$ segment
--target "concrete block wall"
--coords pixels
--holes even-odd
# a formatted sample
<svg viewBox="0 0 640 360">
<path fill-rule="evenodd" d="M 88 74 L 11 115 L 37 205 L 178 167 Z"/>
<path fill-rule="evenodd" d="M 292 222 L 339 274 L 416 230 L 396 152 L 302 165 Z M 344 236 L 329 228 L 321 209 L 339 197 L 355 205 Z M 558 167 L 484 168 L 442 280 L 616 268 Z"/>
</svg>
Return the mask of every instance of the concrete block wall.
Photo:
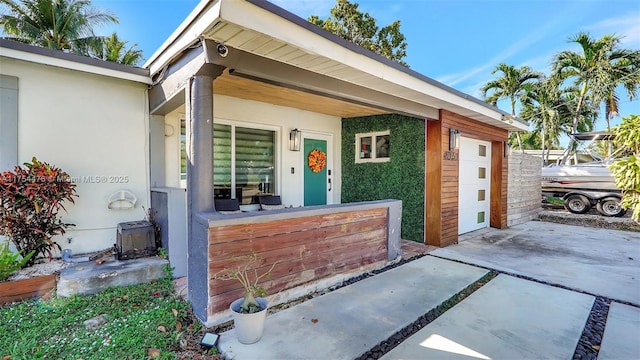
<svg viewBox="0 0 640 360">
<path fill-rule="evenodd" d="M 538 157 L 527 155 L 513 149 L 508 157 L 508 178 L 507 201 L 507 224 L 509 227 L 523 223 L 537 218 L 541 209 L 541 159 Z"/>
</svg>

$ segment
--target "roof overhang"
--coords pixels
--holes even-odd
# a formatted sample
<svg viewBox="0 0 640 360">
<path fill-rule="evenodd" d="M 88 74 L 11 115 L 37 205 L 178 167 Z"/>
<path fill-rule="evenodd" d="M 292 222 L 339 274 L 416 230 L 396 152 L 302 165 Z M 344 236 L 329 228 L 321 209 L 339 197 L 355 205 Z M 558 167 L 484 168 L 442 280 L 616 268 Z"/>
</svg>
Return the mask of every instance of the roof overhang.
<svg viewBox="0 0 640 360">
<path fill-rule="evenodd" d="M 149 70 L 100 60 L 59 51 L 26 44 L 6 39 L 0 39 L 0 56 L 10 58 L 51 66 L 111 77 L 151 85 L 151 80 L 149 74 Z"/>
<path fill-rule="evenodd" d="M 425 118 L 438 119 L 438 109 L 445 109 L 486 124 L 512 131 L 528 130 L 527 123 L 478 99 L 447 86 L 327 32 L 299 17 L 266 1 L 254 0 L 241 1 L 233 0 L 202 0 L 195 9 L 145 65 L 152 74 L 157 74 L 182 55 L 186 51 L 206 39 L 225 44 L 229 49 L 229 58 L 235 52 L 249 55 L 255 59 L 271 64 L 272 68 L 255 67 L 240 68 L 235 64 L 228 64 L 235 72 L 249 79 L 300 91 L 311 91 L 319 95 L 324 94 L 360 104 L 367 103 L 377 109 Z M 224 59 L 218 59 L 219 64 L 229 63 Z"/>
</svg>

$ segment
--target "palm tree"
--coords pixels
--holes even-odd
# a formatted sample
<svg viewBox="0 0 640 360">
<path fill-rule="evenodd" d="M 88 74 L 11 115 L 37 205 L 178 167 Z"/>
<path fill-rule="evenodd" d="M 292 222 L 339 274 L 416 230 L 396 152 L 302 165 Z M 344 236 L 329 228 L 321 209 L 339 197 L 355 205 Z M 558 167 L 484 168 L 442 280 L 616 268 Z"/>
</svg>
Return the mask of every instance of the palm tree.
<svg viewBox="0 0 640 360">
<path fill-rule="evenodd" d="M 101 41 L 92 43 L 86 53 L 90 56 L 102 60 L 128 65 L 137 65 L 142 60 L 143 56 L 142 50 L 136 49 L 137 44 L 134 44 L 127 49 L 126 50 L 127 41 L 121 40 L 115 32 L 110 35 L 111 36 L 100 38 Z"/>
<path fill-rule="evenodd" d="M 481 89 L 485 101 L 495 106 L 500 99 L 509 99 L 511 106 L 511 115 L 516 116 L 516 106 L 518 101 L 525 93 L 526 84 L 531 83 L 539 79 L 542 75 L 527 66 L 523 66 L 519 68 L 501 62 L 492 72 L 492 76 L 501 71 L 502 76 L 485 84 Z M 522 142 L 518 133 L 516 133 L 519 147 L 522 151 Z"/>
<path fill-rule="evenodd" d="M 555 56 L 553 67 L 555 73 L 563 79 L 568 80 L 573 80 L 574 84 L 579 90 L 572 125 L 573 134 L 578 130 L 579 118 L 582 108 L 589 97 L 594 104 L 605 102 L 607 111 L 606 118 L 608 128 L 611 117 L 617 110 L 618 98 L 614 91 L 618 85 L 623 85 L 627 90 L 630 99 L 636 96 L 638 90 L 640 77 L 640 52 L 635 50 L 619 49 L 620 37 L 613 35 L 606 35 L 598 40 L 592 39 L 588 33 L 581 32 L 568 41 L 581 45 L 581 52 L 563 51 Z M 569 156 L 569 150 L 573 147 L 575 140 L 571 137 L 567 150 L 562 159 L 563 164 Z"/>
<path fill-rule="evenodd" d="M 559 140 L 561 135 L 571 135 L 571 127 L 577 90 L 573 87 L 559 87 L 562 80 L 555 76 L 542 76 L 537 82 L 529 83 L 524 86 L 525 91 L 520 100 L 523 106 L 520 116 L 532 124 L 535 132 L 540 134 L 543 153 L 543 164 L 547 164 L 549 160 L 550 150 L 559 148 Z M 597 114 L 593 106 L 583 106 L 580 116 L 579 130 L 584 131 L 592 130 Z"/>
<path fill-rule="evenodd" d="M 118 23 L 117 18 L 112 14 L 94 9 L 89 0 L 0 0 L 0 4 L 8 8 L 8 13 L 0 15 L 0 24 L 5 34 L 10 35 L 12 39 L 52 49 L 65 51 L 85 55 L 81 52 L 93 42 L 100 41 L 93 33 L 94 26 L 109 23 Z"/>
<path fill-rule="evenodd" d="M 525 92 L 521 98 L 522 103 L 524 107 L 520 113 L 522 118 L 531 122 L 535 129 L 536 133 L 540 134 L 543 164 L 547 164 L 549 160 L 549 152 L 552 147 L 557 146 L 562 129 L 562 119 L 561 114 L 566 100 L 563 96 L 556 78 L 542 77 L 537 82 L 525 84 Z"/>
</svg>

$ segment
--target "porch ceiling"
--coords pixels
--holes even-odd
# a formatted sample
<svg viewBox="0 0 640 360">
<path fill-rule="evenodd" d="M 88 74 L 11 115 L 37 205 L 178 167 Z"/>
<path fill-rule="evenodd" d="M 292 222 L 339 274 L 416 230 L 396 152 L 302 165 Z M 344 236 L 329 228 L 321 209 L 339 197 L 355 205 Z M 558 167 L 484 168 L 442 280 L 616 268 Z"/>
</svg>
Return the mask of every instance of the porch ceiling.
<svg viewBox="0 0 640 360">
<path fill-rule="evenodd" d="M 223 74 L 214 80 L 214 93 L 218 94 L 284 106 L 345 118 L 383 114 L 392 112 L 386 110 L 311 93 L 307 91 L 298 90 L 261 81 L 230 75 L 227 69 Z"/>
</svg>

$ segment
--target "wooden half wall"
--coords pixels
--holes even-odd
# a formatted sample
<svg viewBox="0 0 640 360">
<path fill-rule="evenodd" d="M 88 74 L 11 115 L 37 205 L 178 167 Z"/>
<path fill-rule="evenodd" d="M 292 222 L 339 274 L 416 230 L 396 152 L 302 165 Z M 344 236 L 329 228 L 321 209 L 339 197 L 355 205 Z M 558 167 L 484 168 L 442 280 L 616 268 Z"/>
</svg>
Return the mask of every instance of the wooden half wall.
<svg viewBox="0 0 640 360">
<path fill-rule="evenodd" d="M 508 131 L 503 129 L 482 123 L 446 110 L 440 110 L 440 120 L 427 120 L 426 125 L 426 181 L 425 224 L 425 240 L 427 244 L 441 247 L 457 243 L 458 239 L 458 210 L 459 150 L 449 151 L 449 129 L 457 129 L 461 136 L 491 142 L 492 151 L 491 170 L 490 226 L 501 229 L 507 227 L 507 186 L 508 162 L 504 155 L 504 144 L 508 139 Z"/>
<path fill-rule="evenodd" d="M 258 273 L 262 274 L 270 269 L 273 263 L 277 263 L 269 276 L 262 283 L 269 295 L 335 275 L 359 269 L 365 266 L 395 258 L 400 250 L 392 248 L 399 246 L 401 207 L 400 201 L 363 202 L 362 205 L 329 207 L 307 211 L 303 208 L 265 211 L 258 215 L 249 214 L 229 222 L 211 221 L 209 231 L 208 260 L 208 290 L 208 313 L 210 317 L 228 309 L 229 303 L 243 296 L 243 290 L 236 280 L 222 281 L 213 277 L 223 269 L 231 267 L 239 263 L 239 257 L 255 252 L 262 260 Z"/>
</svg>

